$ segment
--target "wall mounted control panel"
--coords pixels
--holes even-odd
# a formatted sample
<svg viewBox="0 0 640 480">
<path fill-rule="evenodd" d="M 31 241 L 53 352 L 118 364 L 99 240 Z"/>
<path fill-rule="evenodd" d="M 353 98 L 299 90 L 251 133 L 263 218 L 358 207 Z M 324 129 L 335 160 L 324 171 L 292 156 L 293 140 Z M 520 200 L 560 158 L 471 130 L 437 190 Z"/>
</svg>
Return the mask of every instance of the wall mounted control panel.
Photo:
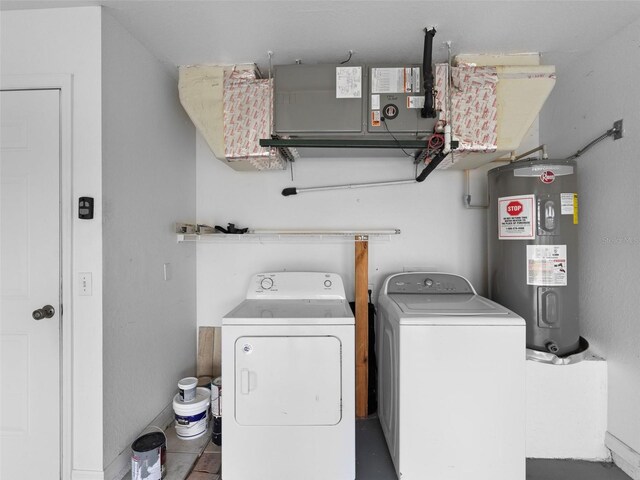
<svg viewBox="0 0 640 480">
<path fill-rule="evenodd" d="M 399 293 L 440 294 L 474 294 L 476 293 L 470 283 L 462 277 L 457 275 L 440 273 L 404 273 L 393 276 L 389 279 L 385 287 L 388 294 Z"/>
<path fill-rule="evenodd" d="M 78 203 L 78 219 L 94 219 L 94 197 L 80 197 Z"/>
<path fill-rule="evenodd" d="M 370 136 L 379 139 L 400 135 L 404 138 L 412 139 L 432 133 L 435 124 L 435 119 L 421 117 L 421 109 L 424 104 L 424 92 L 421 66 L 408 64 L 381 65 L 369 66 L 352 64 L 296 65 L 275 66 L 274 129 L 277 134 L 315 138 L 360 138 Z"/>
<path fill-rule="evenodd" d="M 426 133 L 432 131 L 434 124 L 434 119 L 423 119 L 420 114 L 425 101 L 424 92 L 422 85 L 421 67 L 414 65 L 407 66 L 393 65 L 394 66 L 374 67 L 369 67 L 368 124 L 367 131 L 373 133 L 398 134 L 396 133 L 409 134 Z"/>
<path fill-rule="evenodd" d="M 346 297 L 342 280 L 340 276 L 334 273 L 314 272 L 268 272 L 254 275 L 250 283 L 246 298 L 251 299 L 267 298 L 274 299 L 345 299 Z"/>
</svg>

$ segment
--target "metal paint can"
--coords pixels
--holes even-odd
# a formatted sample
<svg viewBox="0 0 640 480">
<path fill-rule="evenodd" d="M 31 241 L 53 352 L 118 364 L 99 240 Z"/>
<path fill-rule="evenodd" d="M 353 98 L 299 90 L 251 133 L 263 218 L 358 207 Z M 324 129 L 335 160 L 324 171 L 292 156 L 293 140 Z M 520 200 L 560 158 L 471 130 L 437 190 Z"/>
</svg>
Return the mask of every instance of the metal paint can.
<svg viewBox="0 0 640 480">
<path fill-rule="evenodd" d="M 220 447 L 222 443 L 222 382 L 221 377 L 216 377 L 211 383 L 211 406 L 213 422 L 212 435 L 212 442 Z"/>
<path fill-rule="evenodd" d="M 178 386 L 179 396 L 180 400 L 184 402 L 190 402 L 196 399 L 196 388 L 199 380 L 195 377 L 187 377 L 182 379 L 178 382 Z"/>
<path fill-rule="evenodd" d="M 213 416 L 212 442 L 216 445 L 221 446 L 222 444 L 222 416 Z"/>
<path fill-rule="evenodd" d="M 131 446 L 132 451 L 131 466 L 131 480 L 159 480 L 165 476 L 166 472 L 166 435 L 161 431 L 154 431 L 154 432 L 143 434 L 134 441 Z"/>
<path fill-rule="evenodd" d="M 221 398 L 222 394 L 222 384 L 221 377 L 218 377 L 211 381 L 211 411 L 213 416 L 221 416 L 222 414 L 221 404 L 222 400 Z"/>
<path fill-rule="evenodd" d="M 198 376 L 197 378 L 198 380 L 197 387 L 205 388 L 210 389 L 212 380 L 212 377 L 208 376 Z"/>
</svg>

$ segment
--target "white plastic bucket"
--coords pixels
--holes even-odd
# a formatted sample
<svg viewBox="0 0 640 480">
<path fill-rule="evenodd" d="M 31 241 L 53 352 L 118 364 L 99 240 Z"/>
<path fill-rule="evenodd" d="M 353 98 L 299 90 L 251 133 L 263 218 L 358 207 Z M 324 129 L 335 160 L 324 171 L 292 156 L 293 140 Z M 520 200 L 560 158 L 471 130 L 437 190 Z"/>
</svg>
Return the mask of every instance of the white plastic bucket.
<svg viewBox="0 0 640 480">
<path fill-rule="evenodd" d="M 177 434 L 180 438 L 187 439 L 196 438 L 204 434 L 207 429 L 209 418 L 210 392 L 207 388 L 198 387 L 196 391 L 195 399 L 189 402 L 185 402 L 181 400 L 179 394 L 174 395 L 173 407 L 175 414 L 175 429 Z"/>
<path fill-rule="evenodd" d="M 187 377 L 182 379 L 178 383 L 179 397 L 181 401 L 186 402 L 190 402 L 194 400 L 196 396 L 196 389 L 198 381 L 197 377 Z"/>
</svg>

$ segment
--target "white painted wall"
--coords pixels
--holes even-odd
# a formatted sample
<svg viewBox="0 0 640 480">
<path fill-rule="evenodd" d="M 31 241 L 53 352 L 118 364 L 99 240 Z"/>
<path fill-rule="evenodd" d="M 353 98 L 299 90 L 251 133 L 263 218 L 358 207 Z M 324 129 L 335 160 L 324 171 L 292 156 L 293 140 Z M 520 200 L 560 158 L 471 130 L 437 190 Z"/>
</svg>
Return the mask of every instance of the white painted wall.
<svg viewBox="0 0 640 480">
<path fill-rule="evenodd" d="M 640 61 L 640 21 L 636 21 L 587 55 L 576 59 L 570 67 L 558 70 L 556 87 L 544 109 L 541 118 L 542 141 L 548 144 L 551 157 L 563 157 L 571 154 L 610 127 L 615 120 L 624 119 L 625 137 L 619 141 L 606 140 L 579 159 L 578 182 L 580 201 L 580 314 L 583 335 L 589 340 L 595 353 L 606 357 L 609 367 L 608 431 L 635 451 L 640 453 L 640 329 L 638 284 L 640 280 L 640 216 L 636 210 L 640 202 L 638 153 L 640 149 Z"/>
<path fill-rule="evenodd" d="M 106 13 L 103 19 L 99 7 L 1 12 L 1 75 L 68 74 L 73 76 L 72 146 L 74 211 L 79 196 L 93 196 L 96 204 L 94 221 L 79 220 L 73 211 L 73 278 L 80 272 L 93 273 L 93 296 L 78 296 L 74 290 L 69 327 L 73 328 L 73 387 L 72 450 L 69 464 L 65 463 L 65 478 L 102 478 L 104 469 L 122 451 L 128 449 L 131 439 L 171 401 L 177 379 L 195 369 L 195 251 L 192 245 L 176 245 L 173 224 L 176 219 L 195 216 L 194 130 L 178 104 L 175 81 L 160 64 Z M 163 281 L 163 263 L 170 263 L 170 281 Z"/>
<path fill-rule="evenodd" d="M 179 105 L 176 81 L 167 73 L 166 68 L 105 10 L 102 16 L 103 187 L 103 278 L 104 446 L 104 469 L 119 471 L 109 467 L 123 451 L 124 468 L 129 467 L 131 443 L 152 420 L 172 402 L 178 379 L 195 374 L 196 344 L 196 295 L 195 244 L 177 244 L 174 229 L 174 221 L 195 216 L 195 129 Z M 168 264 L 168 279 L 164 279 L 163 264 Z"/>
<path fill-rule="evenodd" d="M 73 143 L 72 147 L 74 207 L 79 196 L 93 196 L 99 206 L 102 200 L 101 171 L 101 91 L 100 9 L 96 7 L 19 11 L 1 11 L 1 75 L 48 74 L 73 74 Z M 77 215 L 73 215 L 73 275 L 76 279 L 78 272 L 92 272 L 94 296 L 79 296 L 73 291 L 73 309 L 65 309 L 65 313 L 72 311 L 72 318 L 67 317 L 67 326 L 73 329 L 73 448 L 71 461 L 74 475 L 91 475 L 102 470 L 102 263 L 102 210 L 97 207 L 93 221 L 78 220 Z"/>
<path fill-rule="evenodd" d="M 224 225 L 231 221 L 238 227 L 267 228 L 343 229 L 400 228 L 403 233 L 387 242 L 369 242 L 369 280 L 375 287 L 374 296 L 385 277 L 406 267 L 427 267 L 461 274 L 467 277 L 481 292 L 485 292 L 486 260 L 486 212 L 482 210 L 466 210 L 462 205 L 463 172 L 446 171 L 434 173 L 421 184 L 389 187 L 301 194 L 293 197 L 283 197 L 280 192 L 285 187 L 295 186 L 300 187 L 394 179 L 407 179 L 416 174 L 410 158 L 368 159 L 304 158 L 295 163 L 295 181 L 291 182 L 289 171 L 265 172 L 237 172 L 215 159 L 202 138 L 197 135 L 197 219 L 199 223 Z M 198 264 L 198 325 L 220 325 L 222 316 L 243 300 L 251 274 L 262 271 L 302 270 L 333 271 L 343 275 L 348 296 L 353 300 L 354 268 L 354 243 L 273 243 L 265 244 L 231 243 L 200 244 L 197 248 Z"/>
</svg>

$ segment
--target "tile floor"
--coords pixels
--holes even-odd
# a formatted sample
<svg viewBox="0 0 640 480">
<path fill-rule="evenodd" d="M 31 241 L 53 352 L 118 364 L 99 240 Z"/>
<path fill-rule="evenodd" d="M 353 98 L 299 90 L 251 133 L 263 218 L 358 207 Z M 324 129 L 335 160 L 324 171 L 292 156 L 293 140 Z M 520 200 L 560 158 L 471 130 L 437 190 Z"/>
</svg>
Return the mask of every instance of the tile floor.
<svg viewBox="0 0 640 480">
<path fill-rule="evenodd" d="M 198 440 L 180 440 L 172 427 L 167 430 L 167 474 L 164 480 L 221 480 L 221 448 L 210 442 L 210 431 Z M 356 480 L 397 480 L 395 473 L 377 417 L 372 417 L 356 421 Z M 631 480 L 628 476 L 612 463 L 563 460 L 528 459 L 526 480 Z M 130 480 L 129 472 L 122 480 Z"/>
<path fill-rule="evenodd" d="M 166 451 L 166 466 L 167 470 L 165 480 L 220 480 L 221 451 L 219 446 L 214 445 L 211 441 L 211 426 L 203 436 L 197 439 L 187 440 L 180 439 L 175 432 L 175 428 L 171 426 L 165 432 L 167 438 Z M 130 470 L 121 480 L 131 480 Z"/>
<path fill-rule="evenodd" d="M 202 454 L 198 459 L 193 469 L 186 479 L 188 480 L 220 480 L 221 468 L 221 454 L 220 447 L 210 442 L 209 443 Z"/>
</svg>

